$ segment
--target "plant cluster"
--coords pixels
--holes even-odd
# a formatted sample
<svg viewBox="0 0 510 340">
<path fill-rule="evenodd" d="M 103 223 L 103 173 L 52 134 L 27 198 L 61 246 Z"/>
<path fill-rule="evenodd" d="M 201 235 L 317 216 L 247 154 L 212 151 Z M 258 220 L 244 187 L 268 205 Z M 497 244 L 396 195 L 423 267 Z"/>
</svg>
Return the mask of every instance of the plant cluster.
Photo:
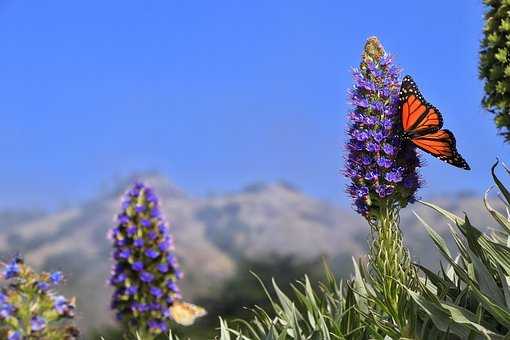
<svg viewBox="0 0 510 340">
<path fill-rule="evenodd" d="M 75 306 L 74 299 L 68 299 L 56 292 L 55 288 L 63 279 L 63 274 L 58 272 L 38 274 L 25 264 L 21 257 L 17 256 L 3 266 L 2 276 L 6 283 L 0 290 L 0 338 L 11 340 L 37 339 L 60 340 L 64 339 L 69 340 L 77 338 L 80 333 L 73 323 Z"/>
<path fill-rule="evenodd" d="M 485 82 L 484 88 L 485 92 L 482 102 L 484 107 L 494 114 L 494 119 L 497 127 L 508 143 L 510 140 L 510 1 L 506 0 L 484 0 L 487 9 L 485 16 L 484 36 L 481 44 L 479 74 L 480 78 Z"/>
</svg>

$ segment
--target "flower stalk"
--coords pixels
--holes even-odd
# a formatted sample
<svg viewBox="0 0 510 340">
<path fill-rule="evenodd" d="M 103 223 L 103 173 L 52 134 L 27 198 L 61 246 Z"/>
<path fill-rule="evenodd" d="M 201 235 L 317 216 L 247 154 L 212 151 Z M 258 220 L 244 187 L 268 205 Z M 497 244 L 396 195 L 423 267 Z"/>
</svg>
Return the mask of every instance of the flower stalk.
<svg viewBox="0 0 510 340">
<path fill-rule="evenodd" d="M 371 229 L 372 240 L 369 255 L 369 261 L 372 278 L 372 286 L 379 296 L 379 301 L 383 302 L 381 305 L 385 314 L 389 315 L 394 323 L 399 326 L 401 330 L 408 328 L 408 316 L 410 305 L 410 301 L 407 293 L 406 288 L 414 289 L 417 284 L 417 277 L 414 269 L 412 265 L 409 251 L 404 243 L 403 236 L 399 226 L 399 206 L 393 202 L 385 202 L 380 207 L 377 213 L 377 217 L 369 222 Z"/>
<path fill-rule="evenodd" d="M 368 266 L 375 294 L 380 302 L 378 312 L 388 318 L 403 331 L 407 328 L 409 308 L 409 299 L 406 289 L 415 287 L 416 276 L 411 263 L 409 251 L 405 246 L 399 224 L 399 213 L 401 208 L 414 201 L 414 196 L 421 183 L 417 171 L 420 165 L 415 147 L 403 140 L 399 107 L 400 71 L 377 38 L 373 37 L 368 39 L 363 52 L 359 69 L 353 69 L 354 83 L 349 95 L 353 108 L 349 115 L 350 123 L 348 131 L 349 139 L 347 145 L 348 156 L 346 162 L 345 175 L 352 181 L 347 190 L 352 198 L 355 210 L 368 220 L 371 230 L 371 241 Z"/>
</svg>

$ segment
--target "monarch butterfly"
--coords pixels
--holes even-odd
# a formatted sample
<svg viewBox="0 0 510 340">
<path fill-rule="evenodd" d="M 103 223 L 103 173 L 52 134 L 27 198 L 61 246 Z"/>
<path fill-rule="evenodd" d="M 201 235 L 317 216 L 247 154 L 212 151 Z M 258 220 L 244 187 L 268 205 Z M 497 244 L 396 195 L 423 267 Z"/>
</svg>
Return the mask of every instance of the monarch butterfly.
<svg viewBox="0 0 510 340">
<path fill-rule="evenodd" d="M 452 132 L 442 128 L 443 124 L 443 119 L 439 110 L 424 99 L 415 82 L 408 74 L 403 79 L 400 90 L 400 109 L 402 122 L 403 136 L 405 140 L 409 140 L 419 148 L 435 157 L 452 165 L 466 170 L 470 170 L 469 165 L 457 151 L 455 138 Z"/>
<path fill-rule="evenodd" d="M 196 319 L 203 316 L 207 314 L 206 310 L 204 308 L 188 303 L 179 300 L 174 302 L 170 309 L 170 313 L 173 320 L 177 323 L 184 326 L 188 326 L 193 324 Z"/>
</svg>

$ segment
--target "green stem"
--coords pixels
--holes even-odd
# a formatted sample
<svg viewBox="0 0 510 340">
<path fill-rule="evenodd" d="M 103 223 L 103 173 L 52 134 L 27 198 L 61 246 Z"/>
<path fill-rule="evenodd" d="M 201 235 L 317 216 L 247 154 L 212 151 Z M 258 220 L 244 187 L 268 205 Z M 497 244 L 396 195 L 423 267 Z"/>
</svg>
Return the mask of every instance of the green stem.
<svg viewBox="0 0 510 340">
<path fill-rule="evenodd" d="M 409 252 L 404 243 L 402 233 L 399 226 L 400 220 L 399 215 L 400 207 L 398 203 L 390 201 L 381 201 L 378 211 L 374 218 L 369 223 L 371 227 L 372 235 L 372 243 L 370 248 L 369 263 L 370 268 L 373 279 L 374 288 L 382 303 L 380 307 L 405 334 L 408 327 L 410 309 L 410 300 L 405 287 L 413 289 L 416 287 L 416 274 L 412 265 Z"/>
</svg>

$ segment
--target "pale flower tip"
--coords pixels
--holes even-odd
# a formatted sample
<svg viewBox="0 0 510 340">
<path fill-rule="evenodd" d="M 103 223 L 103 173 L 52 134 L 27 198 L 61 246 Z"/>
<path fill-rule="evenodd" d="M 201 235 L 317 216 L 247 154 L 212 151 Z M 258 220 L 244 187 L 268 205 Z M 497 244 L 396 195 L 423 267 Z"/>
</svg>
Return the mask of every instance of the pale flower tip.
<svg viewBox="0 0 510 340">
<path fill-rule="evenodd" d="M 376 36 L 372 36 L 367 39 L 363 52 L 362 59 L 362 66 L 370 62 L 375 62 L 379 59 L 386 54 L 384 48 L 379 40 Z"/>
</svg>

